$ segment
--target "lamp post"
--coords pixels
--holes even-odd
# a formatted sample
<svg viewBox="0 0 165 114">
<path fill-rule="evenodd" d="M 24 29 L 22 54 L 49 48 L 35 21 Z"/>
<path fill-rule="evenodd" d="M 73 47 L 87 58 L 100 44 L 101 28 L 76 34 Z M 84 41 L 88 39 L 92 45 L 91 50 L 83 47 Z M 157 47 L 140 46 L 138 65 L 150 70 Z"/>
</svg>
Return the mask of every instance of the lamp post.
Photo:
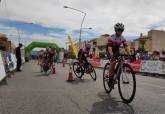
<svg viewBox="0 0 165 114">
<path fill-rule="evenodd" d="M 81 28 L 84 29 L 93 29 L 91 27 L 89 28 Z"/>
<path fill-rule="evenodd" d="M 21 35 L 19 34 L 21 34 L 19 29 L 17 28 L 16 28 L 18 35 L 18 43 L 21 43 Z M 35 24 L 33 23 L 21 23 L 19 24 L 14 24 L 17 25 L 22 25 L 31 24 Z"/>
<path fill-rule="evenodd" d="M 71 7 L 65 6 L 63 7 L 66 8 L 74 10 L 79 12 L 83 14 L 84 15 L 81 22 L 80 28 L 79 41 L 79 48 L 80 50 L 81 39 L 82 29 L 83 25 L 86 15 L 86 13 L 78 9 L 76 9 Z"/>
</svg>

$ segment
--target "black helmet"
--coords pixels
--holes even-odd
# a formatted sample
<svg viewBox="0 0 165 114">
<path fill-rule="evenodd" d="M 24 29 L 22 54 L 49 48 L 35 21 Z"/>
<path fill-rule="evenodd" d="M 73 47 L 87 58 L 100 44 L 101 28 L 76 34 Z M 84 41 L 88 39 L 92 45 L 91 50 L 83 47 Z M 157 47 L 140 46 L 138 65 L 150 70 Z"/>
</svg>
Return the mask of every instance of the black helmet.
<svg viewBox="0 0 165 114">
<path fill-rule="evenodd" d="M 114 27 L 115 31 L 122 31 L 123 33 L 124 29 L 124 24 L 120 23 L 116 23 Z"/>
<path fill-rule="evenodd" d="M 49 47 L 46 47 L 46 51 L 49 51 Z"/>
<path fill-rule="evenodd" d="M 22 47 L 24 45 L 21 43 L 19 43 L 19 47 Z"/>
<path fill-rule="evenodd" d="M 89 44 L 86 45 L 86 50 L 89 51 L 90 51 L 91 45 Z"/>
</svg>

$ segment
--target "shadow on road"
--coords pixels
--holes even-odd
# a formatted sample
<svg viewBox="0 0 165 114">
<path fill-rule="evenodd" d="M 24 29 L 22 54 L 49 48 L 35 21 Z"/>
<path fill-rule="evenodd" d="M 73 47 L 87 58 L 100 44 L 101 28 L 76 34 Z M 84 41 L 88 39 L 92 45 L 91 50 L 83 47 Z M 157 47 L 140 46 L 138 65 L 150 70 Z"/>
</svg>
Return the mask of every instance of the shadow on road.
<svg viewBox="0 0 165 114">
<path fill-rule="evenodd" d="M 4 79 L 0 82 L 0 87 L 3 86 L 7 86 L 8 85 L 7 80 L 6 78 Z"/>
<path fill-rule="evenodd" d="M 134 114 L 134 110 L 132 106 L 127 104 L 122 103 L 124 102 L 118 101 L 114 98 L 110 96 L 112 95 L 109 95 L 103 92 L 99 92 L 101 93 L 98 93 L 98 95 L 102 100 L 102 101 L 94 103 L 92 107 L 92 112 L 91 110 L 90 114 L 108 114 L 113 113 L 128 114 Z"/>
<path fill-rule="evenodd" d="M 70 82 L 69 83 L 77 85 L 77 84 L 82 83 L 90 83 L 94 81 L 91 79 L 77 79 L 77 77 L 74 81 Z"/>
</svg>

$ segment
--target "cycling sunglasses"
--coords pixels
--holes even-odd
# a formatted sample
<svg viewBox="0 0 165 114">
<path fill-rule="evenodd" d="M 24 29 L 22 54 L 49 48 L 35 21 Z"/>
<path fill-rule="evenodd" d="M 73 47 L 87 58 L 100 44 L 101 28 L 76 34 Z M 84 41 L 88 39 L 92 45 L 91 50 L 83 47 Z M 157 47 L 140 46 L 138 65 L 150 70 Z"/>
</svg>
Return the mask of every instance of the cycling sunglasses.
<svg viewBox="0 0 165 114">
<path fill-rule="evenodd" d="M 122 29 L 117 29 L 116 31 L 121 32 L 125 31 Z"/>
</svg>

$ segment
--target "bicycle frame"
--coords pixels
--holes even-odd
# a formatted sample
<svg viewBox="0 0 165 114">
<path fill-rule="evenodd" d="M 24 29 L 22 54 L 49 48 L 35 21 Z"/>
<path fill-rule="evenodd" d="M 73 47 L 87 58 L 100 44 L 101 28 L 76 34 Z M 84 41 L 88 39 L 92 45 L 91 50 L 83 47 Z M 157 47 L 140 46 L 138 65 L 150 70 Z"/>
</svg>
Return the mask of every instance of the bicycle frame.
<svg viewBox="0 0 165 114">
<path fill-rule="evenodd" d="M 120 60 L 120 57 L 117 61 L 116 59 L 116 63 L 114 71 L 117 73 L 114 75 L 114 80 L 117 80 L 119 78 L 119 74 L 122 69 L 124 61 L 122 57 Z"/>
</svg>

